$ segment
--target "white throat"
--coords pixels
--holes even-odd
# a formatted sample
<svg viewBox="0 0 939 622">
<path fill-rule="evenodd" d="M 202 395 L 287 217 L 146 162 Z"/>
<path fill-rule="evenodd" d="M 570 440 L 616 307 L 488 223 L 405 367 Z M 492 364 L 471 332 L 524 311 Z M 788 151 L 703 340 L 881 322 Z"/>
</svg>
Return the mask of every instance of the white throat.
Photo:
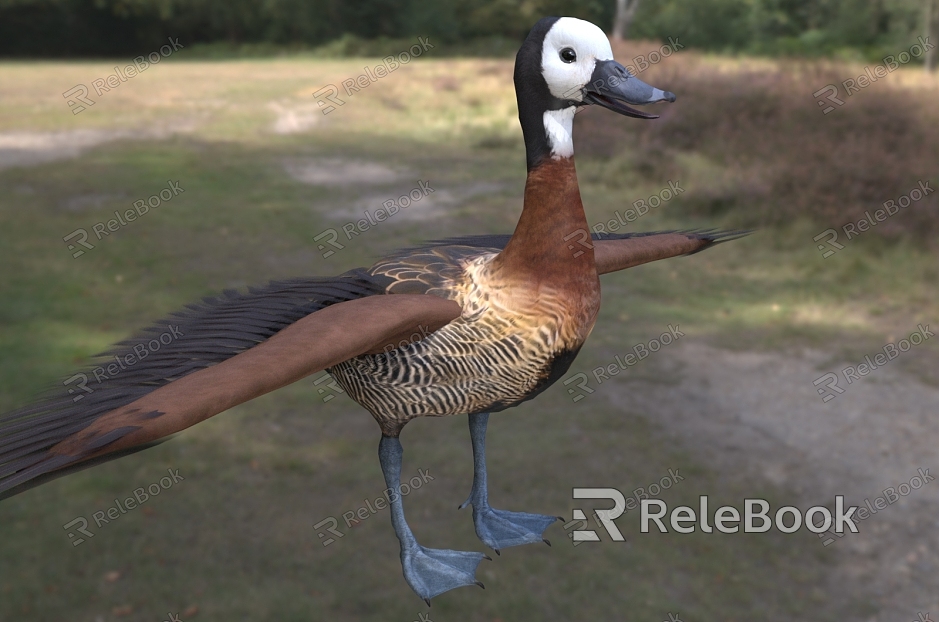
<svg viewBox="0 0 939 622">
<path fill-rule="evenodd" d="M 570 158 L 573 154 L 572 126 L 576 108 L 572 106 L 559 110 L 548 110 L 544 112 L 543 119 L 546 135 L 550 146 L 553 159 Z"/>
</svg>

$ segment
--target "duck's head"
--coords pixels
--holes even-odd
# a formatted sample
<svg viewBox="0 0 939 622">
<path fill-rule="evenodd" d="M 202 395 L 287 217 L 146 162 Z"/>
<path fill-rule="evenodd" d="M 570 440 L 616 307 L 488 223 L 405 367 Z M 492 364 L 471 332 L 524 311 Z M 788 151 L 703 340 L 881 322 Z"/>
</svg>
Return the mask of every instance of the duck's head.
<svg viewBox="0 0 939 622">
<path fill-rule="evenodd" d="M 529 170 L 546 157 L 569 157 L 574 153 L 571 132 L 573 116 L 578 106 L 599 105 L 624 115 L 644 119 L 653 119 L 658 117 L 630 107 L 664 101 L 673 102 L 676 98 L 674 94 L 651 86 L 631 75 L 628 70 L 614 59 L 608 38 L 600 28 L 590 22 L 570 17 L 545 17 L 534 26 L 517 54 L 514 77 L 520 119 L 525 137 Z"/>
</svg>

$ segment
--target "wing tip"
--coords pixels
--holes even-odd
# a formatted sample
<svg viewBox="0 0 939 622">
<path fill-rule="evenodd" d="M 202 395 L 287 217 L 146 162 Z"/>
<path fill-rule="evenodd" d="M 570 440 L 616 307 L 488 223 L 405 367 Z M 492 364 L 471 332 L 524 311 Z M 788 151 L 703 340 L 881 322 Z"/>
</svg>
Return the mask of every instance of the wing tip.
<svg viewBox="0 0 939 622">
<path fill-rule="evenodd" d="M 172 439 L 177 435 L 171 435 L 166 437 L 140 445 L 86 460 L 66 455 L 45 458 L 34 464 L 29 468 L 0 481 L 0 501 L 4 500 L 56 479 L 120 458 L 148 449 Z"/>
<path fill-rule="evenodd" d="M 757 231 L 753 229 L 724 230 L 712 229 L 707 230 L 690 230 L 686 232 L 677 232 L 687 235 L 692 235 L 699 239 L 704 240 L 708 243 L 703 245 L 699 248 L 684 255 L 689 256 L 710 248 L 716 245 L 744 238 Z"/>
</svg>

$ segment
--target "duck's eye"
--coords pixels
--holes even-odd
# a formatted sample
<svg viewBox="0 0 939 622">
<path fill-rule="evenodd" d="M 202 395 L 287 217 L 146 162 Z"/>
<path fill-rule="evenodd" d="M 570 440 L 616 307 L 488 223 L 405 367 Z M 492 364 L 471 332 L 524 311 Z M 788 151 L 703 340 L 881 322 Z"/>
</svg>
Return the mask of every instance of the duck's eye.
<svg viewBox="0 0 939 622">
<path fill-rule="evenodd" d="M 576 61 L 576 52 L 571 48 L 567 47 L 560 50 L 559 55 L 562 61 L 566 63 L 572 63 Z"/>
</svg>

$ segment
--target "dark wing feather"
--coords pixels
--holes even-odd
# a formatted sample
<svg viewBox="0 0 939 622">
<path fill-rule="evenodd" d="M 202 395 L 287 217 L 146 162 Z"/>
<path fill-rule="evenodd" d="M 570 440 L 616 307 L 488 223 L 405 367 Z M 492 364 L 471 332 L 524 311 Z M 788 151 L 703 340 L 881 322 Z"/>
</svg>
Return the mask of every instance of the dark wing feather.
<svg viewBox="0 0 939 622">
<path fill-rule="evenodd" d="M 0 416 L 0 495 L 15 484 L 13 476 L 46 458 L 48 449 L 87 427 L 100 416 L 131 403 L 173 381 L 231 358 L 257 345 L 305 316 L 333 304 L 385 293 L 392 280 L 380 275 L 372 275 L 363 270 L 355 270 L 335 278 L 310 278 L 279 281 L 241 293 L 229 290 L 186 308 L 143 330 L 137 337 L 123 341 L 98 357 L 99 365 L 69 379 L 73 381 L 50 393 L 37 403 Z M 117 358 L 125 362 L 128 355 L 135 357 L 132 364 L 118 367 L 118 373 L 111 375 L 104 371 Z M 169 343 L 150 350 L 146 344 L 166 333 L 172 337 Z M 147 352 L 146 357 L 136 361 L 134 346 Z M 125 429 L 115 432 L 118 436 L 131 430 Z"/>
<path fill-rule="evenodd" d="M 460 304 L 432 295 L 412 295 L 373 295 L 331 304 L 299 319 L 262 342 L 222 361 L 164 384 L 130 403 L 105 412 L 50 446 L 49 436 L 41 434 L 43 441 L 29 444 L 29 454 L 12 460 L 4 466 L 6 477 L 0 484 L 0 493 L 14 489 L 46 474 L 97 458 L 157 441 L 233 407 L 354 357 L 380 351 L 425 325 L 432 333 L 461 315 Z"/>
</svg>

